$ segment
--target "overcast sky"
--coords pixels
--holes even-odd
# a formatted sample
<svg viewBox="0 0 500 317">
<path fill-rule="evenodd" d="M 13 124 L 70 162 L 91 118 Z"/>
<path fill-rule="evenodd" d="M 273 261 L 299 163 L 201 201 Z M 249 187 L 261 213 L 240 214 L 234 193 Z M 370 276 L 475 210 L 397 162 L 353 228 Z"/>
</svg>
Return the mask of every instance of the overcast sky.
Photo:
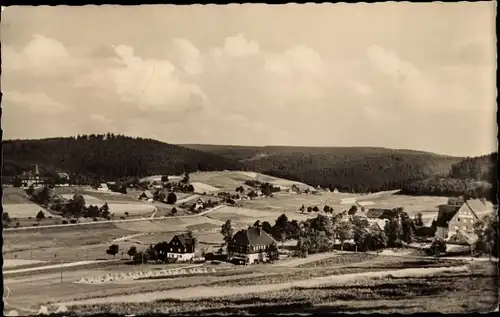
<svg viewBox="0 0 500 317">
<path fill-rule="evenodd" d="M 496 150 L 496 61 L 495 6 L 494 2 L 462 3 L 406 3 L 295 5 L 158 6 L 8 7 L 2 13 L 2 77 L 4 138 L 36 138 L 108 132 L 153 138 L 170 143 L 197 143 L 255 145 L 373 146 L 424 150 L 453 155 L 480 155 Z"/>
</svg>

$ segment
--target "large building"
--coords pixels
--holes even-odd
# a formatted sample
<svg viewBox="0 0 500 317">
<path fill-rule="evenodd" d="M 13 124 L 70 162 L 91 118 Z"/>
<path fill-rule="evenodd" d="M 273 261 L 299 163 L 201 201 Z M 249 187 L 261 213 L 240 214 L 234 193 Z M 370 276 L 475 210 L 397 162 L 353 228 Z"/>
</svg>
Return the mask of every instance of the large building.
<svg viewBox="0 0 500 317">
<path fill-rule="evenodd" d="M 238 231 L 233 237 L 232 241 L 228 244 L 228 256 L 229 260 L 243 264 L 251 264 L 268 261 L 266 250 L 272 245 L 277 243 L 274 239 L 260 227 L 250 227 L 250 228 Z"/>
<path fill-rule="evenodd" d="M 467 200 L 460 204 L 455 202 L 439 206 L 439 213 L 436 222 L 436 229 L 435 238 L 447 240 L 460 231 L 466 235 L 474 232 L 474 224 L 488 214 L 493 213 L 493 205 L 484 199 L 470 199 L 472 200 Z"/>
<path fill-rule="evenodd" d="M 167 258 L 175 258 L 179 262 L 183 262 L 193 260 L 195 257 L 196 243 L 196 239 L 188 234 L 181 234 L 173 237 L 169 243 L 167 247 Z"/>
</svg>

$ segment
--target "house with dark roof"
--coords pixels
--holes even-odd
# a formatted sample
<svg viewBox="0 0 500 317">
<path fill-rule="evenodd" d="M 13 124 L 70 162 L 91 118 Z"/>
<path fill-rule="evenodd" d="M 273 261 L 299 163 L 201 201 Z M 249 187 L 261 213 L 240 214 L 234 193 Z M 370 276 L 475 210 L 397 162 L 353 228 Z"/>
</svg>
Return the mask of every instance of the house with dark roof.
<svg viewBox="0 0 500 317">
<path fill-rule="evenodd" d="M 228 246 L 228 256 L 229 260 L 242 264 L 251 264 L 268 261 L 266 251 L 271 245 L 276 244 L 276 241 L 260 227 L 249 227 L 248 229 L 244 229 L 237 232 Z"/>
<path fill-rule="evenodd" d="M 151 192 L 152 191 L 146 190 L 144 191 L 140 194 L 139 199 L 151 200 L 155 197 L 154 196 Z"/>
<path fill-rule="evenodd" d="M 301 189 L 295 184 L 293 184 L 289 191 L 289 193 L 294 194 L 299 194 L 301 193 Z"/>
<path fill-rule="evenodd" d="M 168 244 L 167 249 L 167 258 L 174 258 L 178 260 L 176 261 L 183 262 L 193 260 L 195 256 L 196 244 L 196 239 L 188 233 L 183 234 L 175 235 L 172 239 Z"/>
<path fill-rule="evenodd" d="M 394 213 L 392 208 L 369 208 L 367 212 L 366 213 L 367 218 L 372 219 L 389 219 L 392 214 Z"/>
<path fill-rule="evenodd" d="M 462 205 L 448 204 L 439 206 L 439 213 L 436 222 L 436 228 L 435 239 L 441 239 L 448 240 L 449 238 L 460 230 L 465 233 L 469 234 L 474 232 L 474 223 L 484 218 L 488 214 L 493 212 L 493 205 L 489 202 L 483 199 L 472 199 L 470 200 L 466 200 Z"/>
</svg>

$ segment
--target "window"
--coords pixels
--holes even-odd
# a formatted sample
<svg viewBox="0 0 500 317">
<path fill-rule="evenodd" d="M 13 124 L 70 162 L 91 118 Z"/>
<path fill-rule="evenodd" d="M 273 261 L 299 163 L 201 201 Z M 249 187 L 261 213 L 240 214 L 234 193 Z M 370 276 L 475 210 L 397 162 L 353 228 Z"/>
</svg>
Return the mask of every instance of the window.
<svg viewBox="0 0 500 317">
<path fill-rule="evenodd" d="M 173 250 L 171 247 L 170 249 L 171 253 Z"/>
</svg>

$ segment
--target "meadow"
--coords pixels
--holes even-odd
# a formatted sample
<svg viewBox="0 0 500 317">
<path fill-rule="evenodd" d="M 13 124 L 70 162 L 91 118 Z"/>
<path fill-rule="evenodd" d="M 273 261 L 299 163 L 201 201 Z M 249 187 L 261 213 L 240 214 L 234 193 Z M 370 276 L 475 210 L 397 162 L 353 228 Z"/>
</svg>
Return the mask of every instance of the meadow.
<svg viewBox="0 0 500 317">
<path fill-rule="evenodd" d="M 83 261 L 105 260 L 109 262 L 89 263 L 73 267 L 58 267 L 40 271 L 6 274 L 5 283 L 11 291 L 7 306 L 22 312 L 26 309 L 37 310 L 43 304 L 54 308 L 77 301 L 70 309 L 79 314 L 86 314 L 107 312 L 121 314 L 154 312 L 188 314 L 256 313 L 296 311 L 302 307 L 311 312 L 333 311 L 342 312 L 410 312 L 423 311 L 464 312 L 487 309 L 492 304 L 496 290 L 492 281 L 497 274 L 493 264 L 442 259 L 438 261 L 424 257 L 383 254 L 371 254 L 333 251 L 327 254 L 315 254 L 305 258 L 284 258 L 273 264 L 261 264 L 243 267 L 224 263 L 217 265 L 206 263 L 205 267 L 215 267 L 218 272 L 192 276 L 114 282 L 105 285 L 76 284 L 84 276 L 92 276 L 176 267 L 176 265 L 128 265 L 127 250 L 132 246 L 144 251 L 149 245 L 170 240 L 175 234 L 192 230 L 198 240 L 197 255 L 203 251 L 212 252 L 222 244 L 221 225 L 230 219 L 235 230 L 251 225 L 257 220 L 273 222 L 284 212 L 290 220 L 300 221 L 317 216 L 315 212 L 299 212 L 300 206 L 317 206 L 322 211 L 325 202 L 337 211 L 348 209 L 351 205 L 340 205 L 341 199 L 354 194 L 323 193 L 323 195 L 297 195 L 278 193 L 272 198 L 237 201 L 238 207 L 225 206 L 201 216 L 178 217 L 190 213 L 177 206 L 177 217 L 170 216 L 172 206 L 158 203 L 148 204 L 135 199 L 138 193 L 130 192 L 126 195 L 91 191 L 84 188 L 64 188 L 59 190 L 61 194 L 72 195 L 79 193 L 89 196 L 87 203 L 107 201 L 112 212 L 133 217 L 144 216 L 146 206 L 157 212 L 156 217 L 170 217 L 132 222 L 97 223 L 72 227 L 39 228 L 22 231 L 4 231 L 4 255 L 14 269 Z M 200 172 L 190 174 L 192 181 L 232 191 L 246 180 L 281 181 L 261 174 L 246 172 Z M 393 195 L 376 201 L 377 205 L 395 207 L 401 203 L 410 214 L 421 211 L 428 215 L 437 213 L 436 206 L 447 200 L 440 197 L 416 197 Z M 13 189 L 5 198 L 12 206 L 26 204 L 26 197 Z M 119 251 L 115 258 L 105 253 L 110 244 L 118 244 Z M 212 196 L 203 196 L 205 200 L 216 199 Z M 469 299 L 467 286 L 471 289 Z"/>
<path fill-rule="evenodd" d="M 327 205 L 334 208 L 334 212 L 341 212 L 350 208 L 353 204 L 342 204 L 340 199 L 353 195 L 348 194 L 323 192 L 322 195 L 304 194 L 296 194 L 280 193 L 276 194 L 271 198 L 265 199 L 245 200 L 237 203 L 243 207 L 259 210 L 298 212 L 303 204 L 306 208 L 310 206 L 312 207 L 317 206 L 322 211 L 324 206 Z M 448 197 L 440 197 L 420 196 L 392 195 L 379 199 L 374 199 L 372 204 L 366 207 L 367 209 L 372 208 L 390 208 L 403 207 L 406 212 L 412 217 L 418 213 L 422 213 L 424 217 L 432 217 L 437 216 L 438 206 L 447 202 Z"/>
<path fill-rule="evenodd" d="M 155 291 L 138 292 L 134 289 L 110 296 L 88 297 L 62 303 L 70 306 L 71 310 L 82 314 L 107 312 L 120 314 L 141 313 L 192 313 L 258 312 L 262 313 L 278 312 L 274 303 L 281 303 L 281 308 L 288 307 L 290 312 L 297 311 L 299 303 L 313 310 L 343 302 L 345 311 L 355 311 L 359 301 L 364 301 L 365 305 L 360 311 L 365 312 L 374 312 L 382 300 L 397 303 L 408 312 L 415 311 L 443 311 L 434 298 L 453 300 L 454 305 L 444 304 L 446 312 L 485 311 L 494 306 L 496 290 L 493 278 L 495 274 L 490 265 L 482 263 L 482 267 L 467 268 L 463 263 L 448 263 L 444 260 L 430 267 L 413 259 L 412 269 L 406 269 L 407 261 L 401 261 L 400 269 L 393 269 L 395 261 L 388 259 L 376 259 L 379 263 L 385 261 L 390 264 L 391 270 L 386 267 L 370 268 L 356 266 L 354 261 L 351 267 L 296 269 L 287 268 L 285 272 L 279 272 L 280 267 L 265 268 L 261 266 L 254 266 L 255 273 L 241 270 L 235 275 L 229 275 L 231 270 L 222 275 L 203 278 L 195 285 L 190 284 L 194 281 L 187 279 L 184 284 L 179 278 L 166 287 L 161 284 L 155 284 Z M 465 295 L 469 288 L 477 301 L 469 301 Z M 419 308 L 413 308 L 413 303 L 419 303 Z M 433 300 L 427 305 L 427 299 Z M 140 285 L 145 288 L 146 283 Z"/>
</svg>

